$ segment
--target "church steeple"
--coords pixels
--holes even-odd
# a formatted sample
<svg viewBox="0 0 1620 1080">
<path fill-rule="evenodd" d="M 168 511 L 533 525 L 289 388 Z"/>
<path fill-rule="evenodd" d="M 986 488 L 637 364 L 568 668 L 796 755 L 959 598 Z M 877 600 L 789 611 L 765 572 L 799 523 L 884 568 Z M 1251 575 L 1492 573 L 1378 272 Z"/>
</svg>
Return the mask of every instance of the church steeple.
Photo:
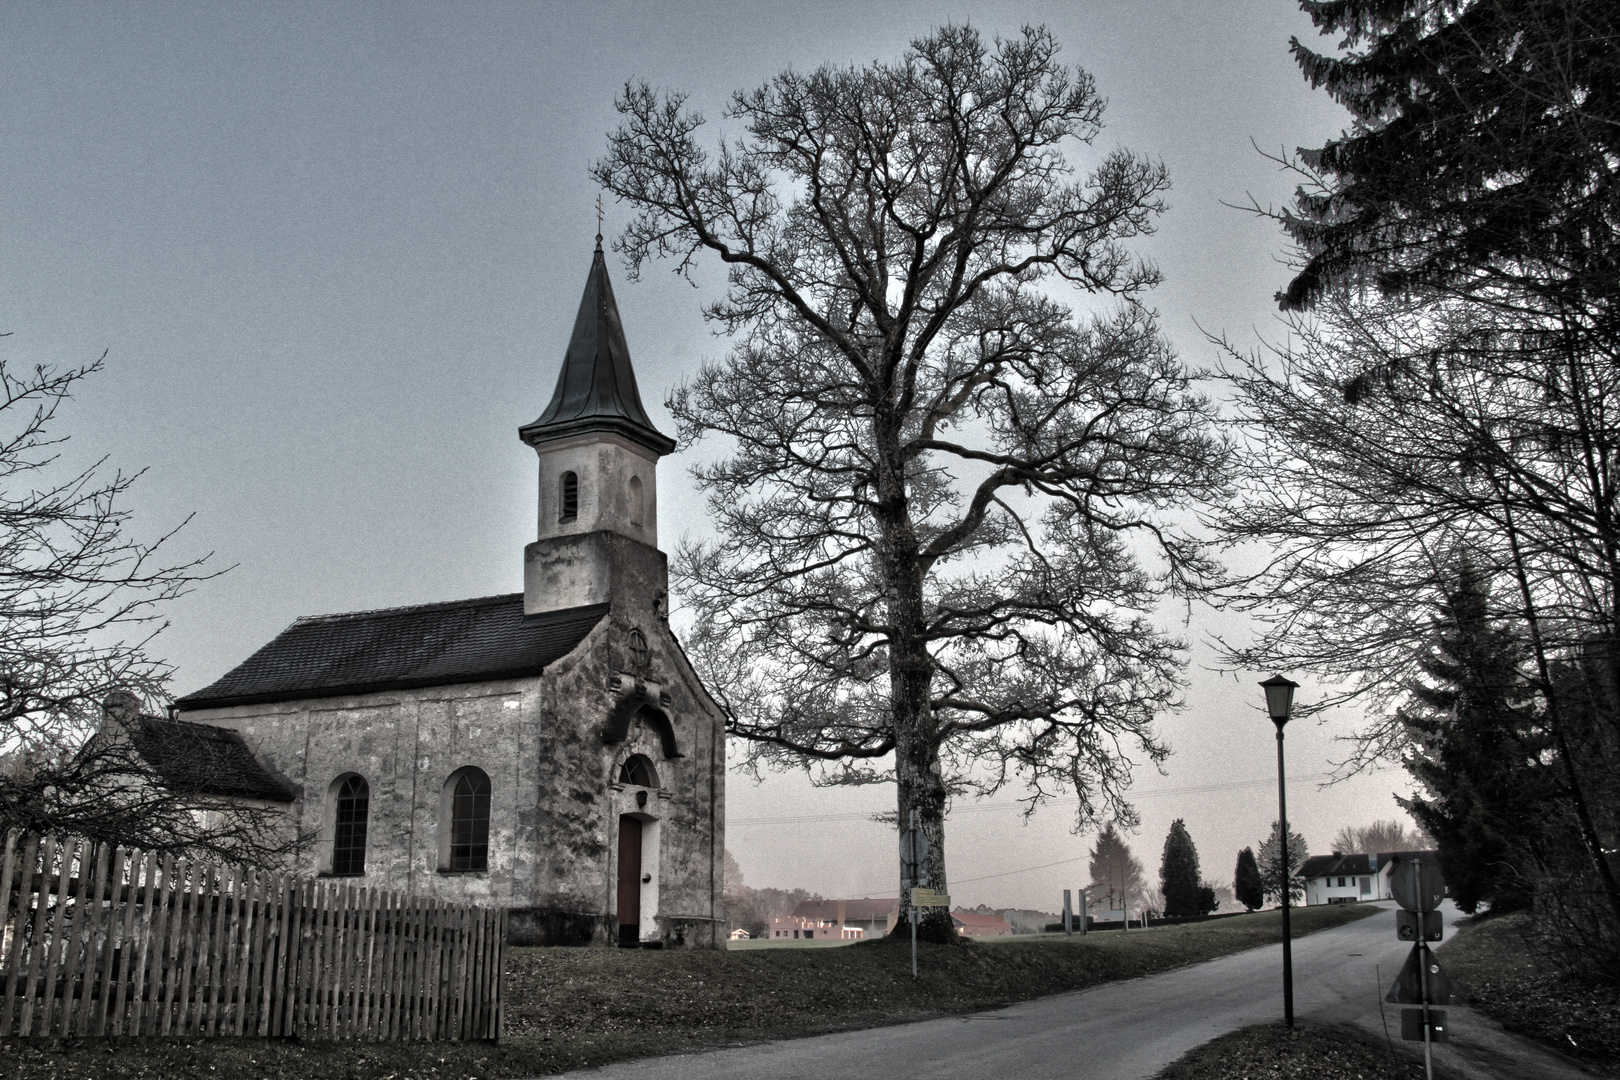
<svg viewBox="0 0 1620 1080">
<path fill-rule="evenodd" d="M 541 417 L 519 429 L 520 438 L 537 452 L 539 469 L 537 539 L 525 548 L 525 611 L 531 614 L 623 600 L 629 589 L 645 594 L 638 603 L 649 603 L 667 593 L 667 571 L 663 554 L 658 550 L 656 469 L 659 458 L 675 450 L 675 442 L 654 427 L 641 402 L 599 238 L 554 395 Z"/>
<path fill-rule="evenodd" d="M 531 446 L 588 432 L 616 433 L 662 457 L 674 451 L 676 442 L 655 429 L 641 402 L 626 340 L 608 275 L 600 235 L 597 244 L 567 351 L 551 402 L 537 420 L 518 429 L 520 438 Z"/>
</svg>

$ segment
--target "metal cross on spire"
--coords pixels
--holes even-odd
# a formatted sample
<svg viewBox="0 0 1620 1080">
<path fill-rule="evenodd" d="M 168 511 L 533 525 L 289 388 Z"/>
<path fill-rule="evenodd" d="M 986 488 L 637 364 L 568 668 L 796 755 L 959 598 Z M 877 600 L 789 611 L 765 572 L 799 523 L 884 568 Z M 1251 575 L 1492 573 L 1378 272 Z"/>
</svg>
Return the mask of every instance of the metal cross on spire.
<svg viewBox="0 0 1620 1080">
<path fill-rule="evenodd" d="M 602 226 L 604 215 L 602 197 L 599 193 L 596 199 L 597 233 L 596 234 L 596 246 L 597 250 L 601 250 L 602 242 Z"/>
</svg>

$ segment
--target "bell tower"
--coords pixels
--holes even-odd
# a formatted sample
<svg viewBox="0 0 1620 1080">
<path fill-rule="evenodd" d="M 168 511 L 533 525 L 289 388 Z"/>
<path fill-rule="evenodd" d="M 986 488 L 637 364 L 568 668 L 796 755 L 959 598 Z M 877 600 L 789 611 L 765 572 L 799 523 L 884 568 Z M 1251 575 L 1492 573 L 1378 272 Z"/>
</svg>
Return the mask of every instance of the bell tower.
<svg viewBox="0 0 1620 1080">
<path fill-rule="evenodd" d="M 525 550 L 525 610 L 528 614 L 608 602 L 622 571 L 618 564 L 644 546 L 655 557 L 662 577 L 663 556 L 657 550 L 657 461 L 675 449 L 675 442 L 654 428 L 641 402 L 599 235 L 581 302 L 552 400 L 539 418 L 519 429 L 520 439 L 535 449 L 539 458 L 538 539 Z"/>
</svg>

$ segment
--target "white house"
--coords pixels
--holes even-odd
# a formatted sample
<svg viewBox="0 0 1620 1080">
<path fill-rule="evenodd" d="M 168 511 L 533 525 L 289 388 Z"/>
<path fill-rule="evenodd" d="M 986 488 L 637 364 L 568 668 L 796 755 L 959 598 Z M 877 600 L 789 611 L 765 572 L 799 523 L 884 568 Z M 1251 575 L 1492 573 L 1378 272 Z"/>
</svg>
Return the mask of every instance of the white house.
<svg viewBox="0 0 1620 1080">
<path fill-rule="evenodd" d="M 1432 851 L 1412 851 L 1368 854 L 1352 854 L 1338 853 L 1308 858 L 1301 866 L 1300 875 L 1305 880 L 1305 901 L 1307 905 L 1315 905 L 1388 899 L 1392 897 L 1389 882 L 1390 873 L 1398 858 L 1422 857 L 1432 861 L 1436 853 Z"/>
</svg>

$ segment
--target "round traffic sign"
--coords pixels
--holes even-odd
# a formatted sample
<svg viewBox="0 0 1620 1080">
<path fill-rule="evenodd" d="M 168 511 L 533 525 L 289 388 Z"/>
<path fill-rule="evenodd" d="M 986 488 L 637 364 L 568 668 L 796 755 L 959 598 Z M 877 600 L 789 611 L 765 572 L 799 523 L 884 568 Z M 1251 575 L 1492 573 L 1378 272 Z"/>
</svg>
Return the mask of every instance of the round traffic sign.
<svg viewBox="0 0 1620 1080">
<path fill-rule="evenodd" d="M 1401 907 L 1409 911 L 1420 912 L 1431 912 L 1437 909 L 1445 895 L 1445 884 L 1439 868 L 1432 860 L 1408 857 L 1399 857 L 1391 872 L 1390 883 L 1391 893 Z"/>
</svg>

